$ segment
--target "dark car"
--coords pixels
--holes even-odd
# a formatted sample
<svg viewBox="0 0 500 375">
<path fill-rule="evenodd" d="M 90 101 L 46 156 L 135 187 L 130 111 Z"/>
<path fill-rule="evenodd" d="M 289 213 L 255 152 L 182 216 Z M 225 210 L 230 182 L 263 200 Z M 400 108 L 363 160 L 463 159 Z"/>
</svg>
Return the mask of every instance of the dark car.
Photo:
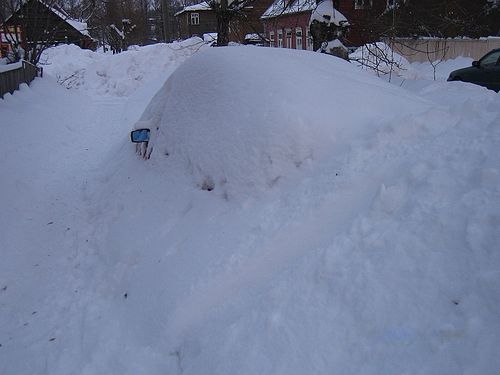
<svg viewBox="0 0 500 375">
<path fill-rule="evenodd" d="M 478 61 L 474 61 L 471 67 L 456 70 L 450 73 L 448 81 L 459 81 L 468 82 L 487 87 L 489 89 L 499 92 L 500 90 L 500 48 L 491 51 L 484 56 Z"/>
</svg>

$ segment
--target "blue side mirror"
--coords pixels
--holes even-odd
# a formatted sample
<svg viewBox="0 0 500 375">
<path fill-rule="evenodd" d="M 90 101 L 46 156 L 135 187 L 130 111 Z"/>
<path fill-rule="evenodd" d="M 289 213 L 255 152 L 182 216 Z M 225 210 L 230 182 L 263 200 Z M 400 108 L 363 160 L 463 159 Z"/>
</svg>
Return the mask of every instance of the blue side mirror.
<svg viewBox="0 0 500 375">
<path fill-rule="evenodd" d="M 145 128 L 143 129 L 139 129 L 135 130 L 130 133 L 131 138 L 131 142 L 136 143 L 148 142 L 150 137 L 150 129 Z"/>
</svg>

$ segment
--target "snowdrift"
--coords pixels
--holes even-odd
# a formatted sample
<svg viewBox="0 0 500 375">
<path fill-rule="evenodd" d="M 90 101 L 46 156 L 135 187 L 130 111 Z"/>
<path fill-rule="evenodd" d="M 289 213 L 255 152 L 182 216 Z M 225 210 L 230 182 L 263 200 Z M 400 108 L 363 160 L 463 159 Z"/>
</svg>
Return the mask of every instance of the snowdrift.
<svg viewBox="0 0 500 375">
<path fill-rule="evenodd" d="M 227 195 L 265 191 L 297 171 L 306 167 L 328 155 L 341 157 L 356 134 L 371 134 L 391 117 L 396 107 L 400 116 L 421 112 L 425 106 L 424 101 L 358 70 L 350 64 L 342 60 L 308 52 L 246 47 L 206 50 L 194 56 L 176 70 L 156 96 L 142 117 L 140 126 L 158 130 L 154 142 L 153 158 L 164 158 L 167 154 L 173 163 L 180 163 L 187 172 L 193 175 L 198 185 L 209 190 L 216 189 Z"/>
<path fill-rule="evenodd" d="M 184 41 L 168 44 L 161 43 L 143 47 L 131 46 L 127 51 L 114 55 L 110 53 L 96 52 L 79 48 L 75 45 L 60 45 L 46 50 L 41 60 L 45 72 L 55 77 L 60 84 L 69 89 L 76 89 L 81 90 L 91 95 L 125 97 L 129 96 L 149 81 L 154 80 L 159 75 L 168 75 L 184 60 L 200 49 L 209 46 L 200 38 L 194 37 Z"/>
</svg>

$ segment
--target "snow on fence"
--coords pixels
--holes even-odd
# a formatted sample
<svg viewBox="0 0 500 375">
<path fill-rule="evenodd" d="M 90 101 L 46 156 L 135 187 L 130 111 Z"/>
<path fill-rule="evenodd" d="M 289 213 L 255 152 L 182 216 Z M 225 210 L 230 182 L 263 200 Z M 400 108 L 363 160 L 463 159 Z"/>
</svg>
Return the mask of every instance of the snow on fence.
<svg viewBox="0 0 500 375">
<path fill-rule="evenodd" d="M 488 37 L 477 39 L 450 39 L 428 38 L 417 39 L 407 38 L 396 38 L 393 40 L 385 40 L 386 44 L 390 45 L 394 51 L 403 56 L 410 62 L 424 62 L 453 59 L 459 57 L 469 57 L 477 60 L 493 49 L 500 48 L 500 37 Z"/>
<path fill-rule="evenodd" d="M 43 68 L 38 68 L 34 65 L 26 61 L 22 61 L 21 63 L 11 64 L 13 66 L 7 65 L 2 67 L 0 71 L 0 97 L 2 98 L 7 93 L 12 93 L 19 88 L 19 86 L 23 83 L 29 84 L 35 77 L 43 75 Z"/>
</svg>

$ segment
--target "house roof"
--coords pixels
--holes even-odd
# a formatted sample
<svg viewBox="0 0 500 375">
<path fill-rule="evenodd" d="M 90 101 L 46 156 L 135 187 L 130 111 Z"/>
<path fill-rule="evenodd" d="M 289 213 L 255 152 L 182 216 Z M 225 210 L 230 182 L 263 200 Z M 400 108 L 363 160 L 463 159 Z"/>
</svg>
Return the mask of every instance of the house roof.
<svg viewBox="0 0 500 375">
<path fill-rule="evenodd" d="M 315 10 L 316 6 L 316 0 L 275 0 L 273 4 L 265 11 L 261 17 L 262 19 L 271 18 L 277 17 L 283 15 L 303 12 Z"/>
<path fill-rule="evenodd" d="M 316 0 L 275 0 L 273 4 L 267 9 L 261 17 L 262 19 L 278 17 L 282 15 L 298 13 L 309 11 L 312 11 L 311 22 L 315 20 L 329 24 L 333 23 L 337 26 L 348 26 L 349 23 L 346 17 L 333 6 L 332 0 L 325 0 L 316 5 Z"/>
<path fill-rule="evenodd" d="M 211 6 L 205 1 L 202 2 L 197 4 L 186 6 L 180 11 L 174 14 L 176 15 L 173 16 L 177 16 L 185 12 L 196 11 L 203 11 L 212 10 Z"/>
<path fill-rule="evenodd" d="M 62 9 L 58 7 L 59 8 L 52 7 L 40 0 L 37 0 L 41 3 L 48 7 L 50 10 L 64 21 L 66 22 L 72 27 L 84 35 L 90 37 L 90 35 L 88 31 L 87 23 L 83 22 L 73 19 Z"/>
<path fill-rule="evenodd" d="M 42 0 L 34 0 L 45 6 L 53 13 L 60 18 L 69 25 L 83 35 L 91 38 L 88 30 L 87 23 L 76 20 L 71 18 L 68 13 L 58 6 L 57 7 L 51 6 Z M 21 7 L 25 5 L 28 1 L 21 3 L 18 10 L 9 16 L 5 21 L 6 24 L 14 15 L 16 13 L 21 9 Z"/>
</svg>

